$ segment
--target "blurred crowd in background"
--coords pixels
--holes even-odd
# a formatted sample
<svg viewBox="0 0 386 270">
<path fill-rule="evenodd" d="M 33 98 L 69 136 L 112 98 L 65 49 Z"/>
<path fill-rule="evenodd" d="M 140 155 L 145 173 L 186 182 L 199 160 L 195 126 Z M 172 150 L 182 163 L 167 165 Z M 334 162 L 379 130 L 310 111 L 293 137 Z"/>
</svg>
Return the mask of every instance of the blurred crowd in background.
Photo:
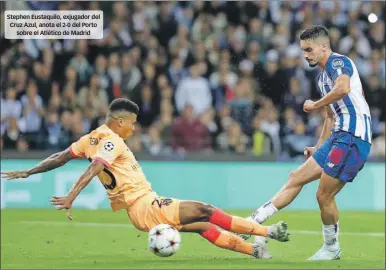
<svg viewBox="0 0 386 270">
<path fill-rule="evenodd" d="M 100 40 L 27 40 L 11 41 L 1 37 L 1 149 L 16 149 L 21 152 L 35 149 L 54 150 L 64 149 L 83 135 L 103 124 L 109 103 L 116 97 L 127 97 L 136 102 L 140 110 L 134 136 L 126 142 L 134 153 L 145 152 L 155 156 L 168 156 L 176 153 L 197 152 L 230 152 L 243 155 L 274 156 L 280 160 L 303 159 L 304 147 L 315 145 L 321 132 L 324 119 L 324 110 L 306 114 L 302 108 L 305 100 L 321 98 L 314 82 L 320 68 L 310 68 L 303 58 L 298 39 L 301 30 L 313 24 L 323 24 L 329 28 L 332 51 L 346 55 L 354 61 L 360 73 L 366 98 L 371 108 L 373 131 L 372 158 L 385 157 L 385 13 L 385 2 L 353 1 L 269 1 L 235 2 L 217 1 L 147 2 L 143 1 L 127 2 L 25 2 L 30 10 L 104 10 L 104 38 Z M 368 17 L 373 12 L 379 20 L 370 24 Z"/>
</svg>

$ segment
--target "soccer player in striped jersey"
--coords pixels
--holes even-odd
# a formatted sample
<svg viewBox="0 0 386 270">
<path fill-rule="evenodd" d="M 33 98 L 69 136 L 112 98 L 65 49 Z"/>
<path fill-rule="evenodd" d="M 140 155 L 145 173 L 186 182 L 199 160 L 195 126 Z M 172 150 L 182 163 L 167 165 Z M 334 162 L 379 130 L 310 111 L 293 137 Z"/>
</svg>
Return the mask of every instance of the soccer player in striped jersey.
<svg viewBox="0 0 386 270">
<path fill-rule="evenodd" d="M 317 84 L 322 98 L 317 101 L 305 100 L 304 109 L 307 113 L 324 107 L 327 112 L 322 133 L 317 145 L 305 149 L 305 154 L 308 158 L 304 164 L 289 174 L 288 181 L 278 193 L 269 201 L 255 211 L 249 218 L 261 223 L 292 202 L 297 196 L 304 185 L 315 180 L 320 179 L 317 195 L 317 200 L 320 208 L 323 225 L 324 246 L 312 256 L 309 260 L 330 260 L 339 259 L 341 255 L 341 249 L 338 241 L 339 227 L 339 217 L 335 197 L 347 182 L 352 182 L 365 163 L 370 152 L 372 132 L 370 111 L 363 92 L 360 78 L 356 67 L 352 60 L 345 56 L 331 51 L 328 32 L 324 26 L 312 26 L 303 31 L 300 36 L 300 43 L 303 54 L 310 67 L 318 66 L 323 69 L 317 78 Z M 263 247 L 262 258 L 270 258 L 266 245 L 266 240 L 261 237 L 255 237 L 255 243 Z M 244 240 L 249 237 L 244 235 Z"/>
</svg>

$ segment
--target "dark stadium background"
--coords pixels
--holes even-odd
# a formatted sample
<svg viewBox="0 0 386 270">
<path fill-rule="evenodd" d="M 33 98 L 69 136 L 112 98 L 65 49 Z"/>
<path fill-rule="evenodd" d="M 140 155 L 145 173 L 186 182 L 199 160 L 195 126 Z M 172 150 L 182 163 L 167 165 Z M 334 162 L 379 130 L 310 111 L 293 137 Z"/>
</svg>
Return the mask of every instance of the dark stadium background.
<svg viewBox="0 0 386 270">
<path fill-rule="evenodd" d="M 294 161 L 303 161 L 303 147 L 315 144 L 323 123 L 323 111 L 307 114 L 302 111 L 303 102 L 308 98 L 317 99 L 319 95 L 314 80 L 319 68 L 310 69 L 302 57 L 297 38 L 301 29 L 310 24 L 325 24 L 330 30 L 333 51 L 349 56 L 357 65 L 373 118 L 373 149 L 370 160 L 383 160 L 385 156 L 385 79 L 384 2 L 348 1 L 305 1 L 205 2 L 201 1 L 161 2 L 63 2 L 7 1 L 3 7 L 37 10 L 100 9 L 104 11 L 104 40 L 1 40 L 1 145 L 4 157 L 41 157 L 50 152 L 61 150 L 102 123 L 109 102 L 118 97 L 128 97 L 140 105 L 140 114 L 135 136 L 127 142 L 131 150 L 144 159 L 240 159 Z M 188 103 L 193 105 L 192 122 L 186 121 L 185 107 Z M 377 14 L 378 22 L 370 23 L 367 16 L 371 13 Z M 187 93 L 194 88 L 194 97 Z"/>
</svg>

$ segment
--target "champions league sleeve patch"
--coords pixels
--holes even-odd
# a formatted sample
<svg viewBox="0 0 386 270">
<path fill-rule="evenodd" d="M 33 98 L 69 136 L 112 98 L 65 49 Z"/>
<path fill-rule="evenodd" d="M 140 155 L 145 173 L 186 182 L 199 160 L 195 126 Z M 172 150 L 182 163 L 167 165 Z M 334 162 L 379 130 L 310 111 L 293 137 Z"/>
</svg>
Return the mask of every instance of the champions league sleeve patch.
<svg viewBox="0 0 386 270">
<path fill-rule="evenodd" d="M 112 151 L 114 148 L 114 144 L 113 143 L 108 141 L 108 143 L 107 141 L 104 145 L 104 149 L 108 151 Z"/>
<path fill-rule="evenodd" d="M 343 68 L 344 67 L 344 63 L 343 60 L 339 59 L 335 59 L 334 61 L 333 59 L 332 66 L 335 70 L 336 69 Z"/>
</svg>

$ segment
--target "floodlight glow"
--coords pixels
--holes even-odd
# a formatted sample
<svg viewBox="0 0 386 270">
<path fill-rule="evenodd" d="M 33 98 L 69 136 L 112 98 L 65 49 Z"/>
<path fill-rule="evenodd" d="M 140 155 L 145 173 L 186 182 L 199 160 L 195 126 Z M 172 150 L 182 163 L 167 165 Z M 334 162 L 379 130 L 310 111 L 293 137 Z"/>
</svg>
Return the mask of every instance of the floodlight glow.
<svg viewBox="0 0 386 270">
<path fill-rule="evenodd" d="M 371 12 L 368 16 L 368 20 L 370 23 L 374 23 L 377 22 L 378 18 L 376 14 L 372 13 Z"/>
</svg>

